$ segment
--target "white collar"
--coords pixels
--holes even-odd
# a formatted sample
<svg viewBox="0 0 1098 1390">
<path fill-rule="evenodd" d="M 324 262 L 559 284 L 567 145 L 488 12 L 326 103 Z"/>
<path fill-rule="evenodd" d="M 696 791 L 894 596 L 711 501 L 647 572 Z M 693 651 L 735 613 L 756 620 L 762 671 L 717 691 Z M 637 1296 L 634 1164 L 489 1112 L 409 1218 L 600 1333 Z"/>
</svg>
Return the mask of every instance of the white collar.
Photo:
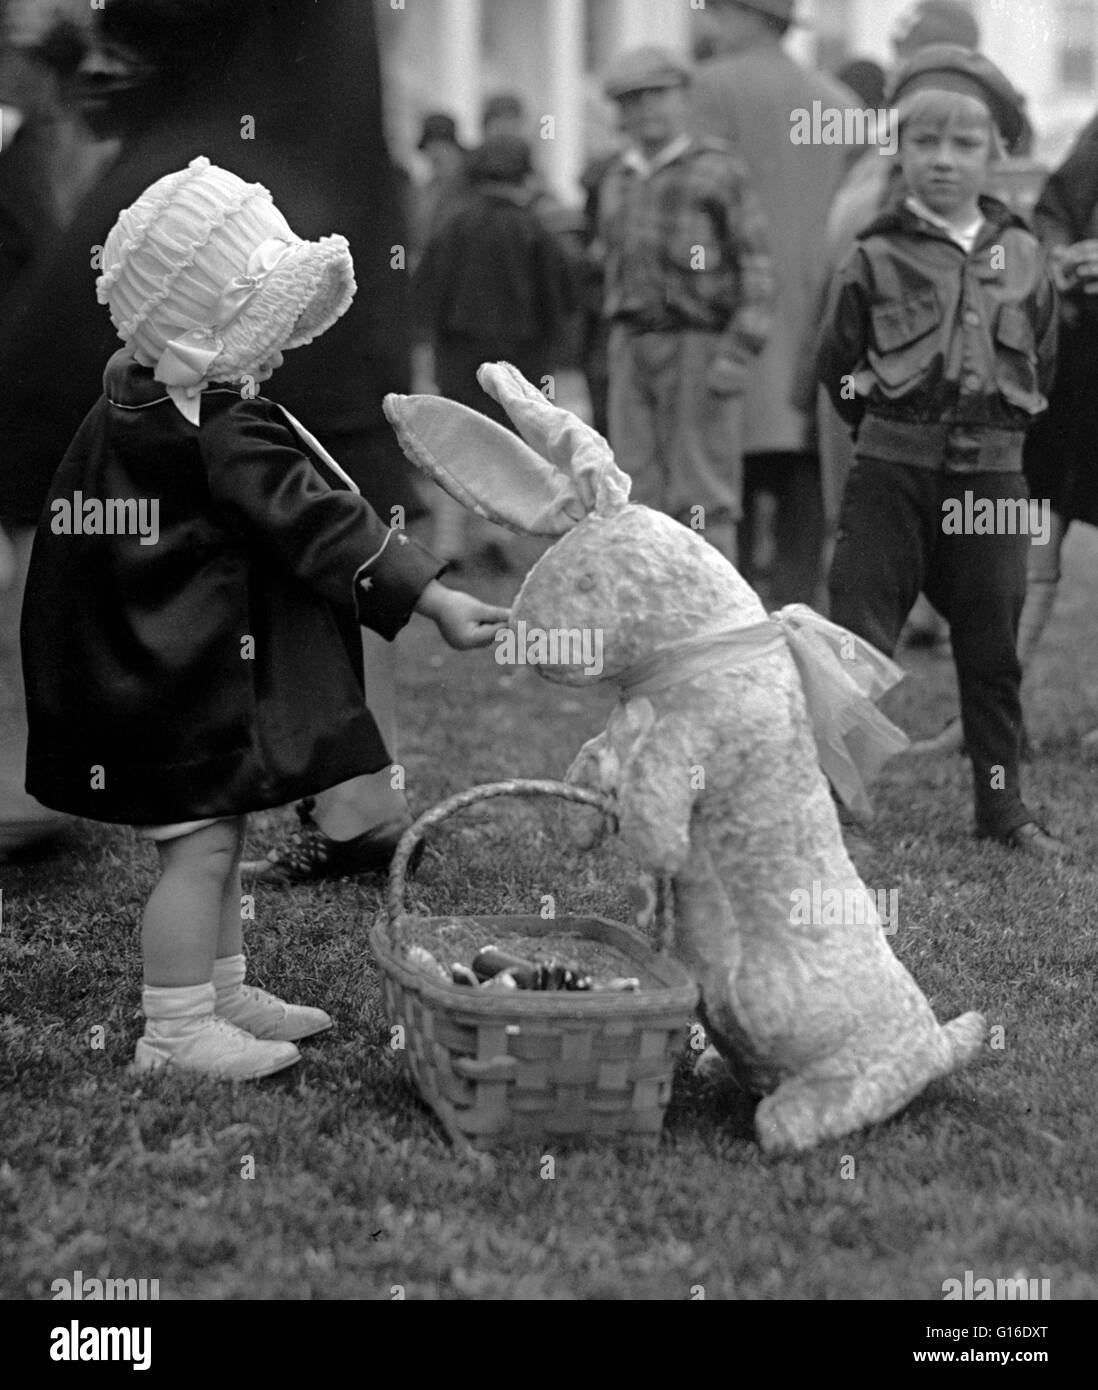
<svg viewBox="0 0 1098 1390">
<path fill-rule="evenodd" d="M 944 231 L 966 251 L 970 251 L 984 220 L 982 213 L 978 212 L 975 219 L 963 228 L 950 223 L 932 210 L 913 194 L 909 194 L 905 200 L 906 206 L 924 220 Z"/>
<path fill-rule="evenodd" d="M 649 160 L 637 146 L 630 147 L 625 153 L 623 159 L 626 166 L 646 178 L 650 176 L 659 169 L 673 162 L 690 147 L 693 137 L 688 133 L 684 133 L 664 146 Z"/>
</svg>

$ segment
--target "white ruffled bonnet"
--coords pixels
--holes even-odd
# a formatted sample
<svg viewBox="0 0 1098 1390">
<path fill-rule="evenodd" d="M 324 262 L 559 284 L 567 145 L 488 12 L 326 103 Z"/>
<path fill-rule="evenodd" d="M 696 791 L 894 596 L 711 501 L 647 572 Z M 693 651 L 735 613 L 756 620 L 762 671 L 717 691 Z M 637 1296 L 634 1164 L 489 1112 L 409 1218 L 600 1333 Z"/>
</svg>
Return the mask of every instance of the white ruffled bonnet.
<svg viewBox="0 0 1098 1390">
<path fill-rule="evenodd" d="M 307 242 L 293 232 L 264 186 L 248 183 L 202 156 L 192 160 L 186 169 L 161 177 L 120 215 L 104 246 L 103 271 L 96 283 L 98 302 L 106 304 L 121 338 L 135 347 L 135 359 L 152 370 L 185 418 L 198 425 L 201 391 L 212 381 L 238 382 L 257 372 L 276 352 L 304 346 L 329 328 L 349 307 L 356 289 L 348 242 L 338 234 Z"/>
</svg>

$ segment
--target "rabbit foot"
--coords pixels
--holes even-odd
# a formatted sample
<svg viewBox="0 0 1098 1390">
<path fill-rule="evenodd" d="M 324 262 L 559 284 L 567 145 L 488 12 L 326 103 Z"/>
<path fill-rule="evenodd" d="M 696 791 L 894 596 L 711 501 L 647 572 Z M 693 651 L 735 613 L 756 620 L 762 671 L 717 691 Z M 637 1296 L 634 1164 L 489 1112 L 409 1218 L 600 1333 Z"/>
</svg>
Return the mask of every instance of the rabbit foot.
<svg viewBox="0 0 1098 1390">
<path fill-rule="evenodd" d="M 842 1050 L 801 1074 L 787 1080 L 761 1102 L 755 1114 L 756 1135 L 766 1153 L 801 1152 L 826 1139 L 838 1138 L 889 1118 L 910 1103 L 931 1081 L 948 1073 L 972 1057 L 972 1039 L 983 1024 L 978 1015 L 966 1015 L 955 1021 L 953 1031 L 936 1027 L 932 1032 L 890 1040 L 887 1053 L 871 1057 L 852 1049 Z"/>
</svg>

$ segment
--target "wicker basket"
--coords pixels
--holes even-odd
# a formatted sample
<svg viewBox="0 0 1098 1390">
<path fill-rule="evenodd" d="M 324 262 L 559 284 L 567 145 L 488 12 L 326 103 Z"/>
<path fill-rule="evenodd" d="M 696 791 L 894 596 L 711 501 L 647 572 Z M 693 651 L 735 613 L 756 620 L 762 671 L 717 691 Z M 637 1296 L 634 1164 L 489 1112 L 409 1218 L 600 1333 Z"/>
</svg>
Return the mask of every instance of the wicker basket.
<svg viewBox="0 0 1098 1390">
<path fill-rule="evenodd" d="M 393 859 L 388 888 L 388 914 L 373 925 L 369 941 L 382 972 L 384 996 L 390 1020 L 404 1026 L 404 1056 L 422 1096 L 435 1111 L 451 1139 L 462 1149 L 488 1150 L 519 1142 L 543 1142 L 568 1136 L 633 1137 L 657 1145 L 670 1092 L 674 1061 L 696 1009 L 698 990 L 689 973 L 634 928 L 598 917 L 477 916 L 505 950 L 510 935 L 572 934 L 613 947 L 633 962 L 634 972 L 660 983 L 631 993 L 513 992 L 480 991 L 438 980 L 407 962 L 402 946 L 419 926 L 445 923 L 451 919 L 411 917 L 404 909 L 404 880 L 409 858 L 424 832 L 458 810 L 482 800 L 505 795 L 562 797 L 610 812 L 610 803 L 602 795 L 555 781 L 513 780 L 476 787 L 448 798 L 420 817 L 403 836 Z"/>
</svg>

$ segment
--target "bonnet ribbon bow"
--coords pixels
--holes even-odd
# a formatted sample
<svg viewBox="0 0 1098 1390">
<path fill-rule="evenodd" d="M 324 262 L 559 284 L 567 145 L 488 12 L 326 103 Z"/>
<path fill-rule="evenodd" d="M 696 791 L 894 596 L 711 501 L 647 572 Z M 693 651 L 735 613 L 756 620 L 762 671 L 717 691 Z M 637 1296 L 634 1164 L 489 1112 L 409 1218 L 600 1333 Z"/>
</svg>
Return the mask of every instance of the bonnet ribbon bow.
<svg viewBox="0 0 1098 1390">
<path fill-rule="evenodd" d="M 154 378 L 165 385 L 172 400 L 181 414 L 197 427 L 200 421 L 200 396 L 207 382 L 207 372 L 225 345 L 221 335 L 247 307 L 271 274 L 295 245 L 280 238 L 268 238 L 251 253 L 245 273 L 234 278 L 224 289 L 210 316 L 210 324 L 186 331 L 167 343 L 154 369 Z"/>
<path fill-rule="evenodd" d="M 720 626 L 664 647 L 617 678 L 624 699 L 632 699 L 666 690 L 697 675 L 734 669 L 787 646 L 799 673 L 821 767 L 840 798 L 857 815 L 867 820 L 873 813 L 867 787 L 887 761 L 908 746 L 909 738 L 880 712 L 874 702 L 905 677 L 902 669 L 870 644 L 800 603 L 786 606 L 763 621 L 744 627 Z"/>
</svg>

